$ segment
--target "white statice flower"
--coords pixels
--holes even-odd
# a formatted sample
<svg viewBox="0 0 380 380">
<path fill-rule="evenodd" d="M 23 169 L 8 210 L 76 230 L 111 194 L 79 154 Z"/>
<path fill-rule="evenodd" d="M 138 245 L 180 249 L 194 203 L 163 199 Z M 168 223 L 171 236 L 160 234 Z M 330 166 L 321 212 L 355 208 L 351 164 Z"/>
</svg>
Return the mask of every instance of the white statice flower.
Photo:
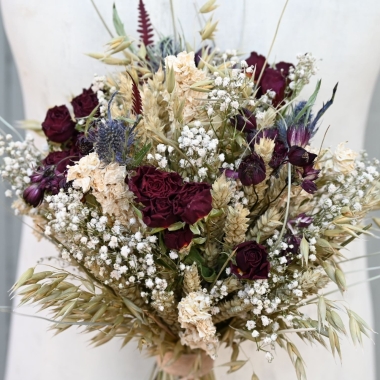
<svg viewBox="0 0 380 380">
<path fill-rule="evenodd" d="M 79 188 L 85 193 L 91 189 L 94 196 L 101 206 L 104 213 L 115 216 L 121 222 L 130 226 L 133 231 L 138 229 L 139 224 L 129 223 L 134 217 L 134 212 L 132 207 L 133 197 L 133 193 L 129 191 L 128 185 L 125 183 L 126 171 L 126 167 L 122 166 L 117 163 L 112 163 L 105 166 L 101 165 L 99 158 L 95 152 L 81 158 L 74 166 L 69 167 L 67 181 L 73 181 L 74 188 Z"/>
<path fill-rule="evenodd" d="M 211 348 L 216 349 L 216 345 L 218 341 L 215 335 L 216 333 L 216 328 L 212 321 L 210 296 L 201 291 L 191 292 L 179 302 L 178 307 L 179 312 L 178 315 L 178 320 L 182 328 L 187 329 L 180 340 L 187 342 L 183 344 L 194 345 L 190 348 L 203 348 L 205 343 L 207 347 L 209 344 Z"/>
<path fill-rule="evenodd" d="M 334 167 L 335 170 L 344 174 L 350 174 L 355 168 L 355 161 L 358 155 L 357 152 L 354 151 L 345 147 L 345 143 L 343 142 L 337 146 L 332 158 Z"/>
<path fill-rule="evenodd" d="M 92 178 L 94 171 L 99 168 L 100 164 L 99 158 L 97 154 L 93 152 L 86 156 L 82 157 L 76 165 L 70 167 L 67 174 L 67 181 L 73 181 L 73 185 L 75 188 L 79 188 L 85 193 L 89 191 L 91 186 Z"/>
<path fill-rule="evenodd" d="M 193 349 L 201 349 L 205 351 L 211 358 L 216 359 L 216 353 L 218 346 L 218 338 L 214 336 L 206 340 L 202 339 L 199 334 L 195 326 L 190 326 L 183 332 L 179 333 L 182 345 L 186 345 Z"/>
<path fill-rule="evenodd" d="M 190 88 L 194 83 L 205 80 L 207 77 L 206 73 L 202 70 L 198 69 L 195 64 L 194 57 L 195 53 L 193 52 L 188 53 L 184 51 L 175 56 L 172 55 L 165 58 L 165 67 L 174 69 L 176 85 L 175 88 L 176 94 L 180 99 L 184 99 L 185 103 L 183 111 L 183 117 L 185 124 L 195 119 L 196 116 L 199 112 L 198 107 L 204 104 L 202 100 L 207 98 L 207 93 L 202 93 L 191 90 Z"/>
</svg>

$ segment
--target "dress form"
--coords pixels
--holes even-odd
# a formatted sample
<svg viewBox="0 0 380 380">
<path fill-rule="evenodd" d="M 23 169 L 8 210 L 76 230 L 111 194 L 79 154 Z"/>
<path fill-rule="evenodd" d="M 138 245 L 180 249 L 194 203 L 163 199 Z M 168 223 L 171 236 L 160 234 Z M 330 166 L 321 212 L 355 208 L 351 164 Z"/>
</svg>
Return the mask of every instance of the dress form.
<svg viewBox="0 0 380 380">
<path fill-rule="evenodd" d="M 324 0 L 314 1 L 290 0 L 282 22 L 272 54 L 272 60 L 294 62 L 296 53 L 311 51 L 314 56 L 323 58 L 317 77 L 324 79 L 317 106 L 330 98 L 332 89 L 336 81 L 340 82 L 335 104 L 324 117 L 321 136 L 327 126 L 331 125 L 328 135 L 329 145 L 334 146 L 342 141 L 349 141 L 348 147 L 358 150 L 362 148 L 367 114 L 380 63 L 380 51 L 374 51 L 380 30 L 380 4 L 375 0 L 347 0 L 343 3 L 338 0 Z M 41 0 L 34 2 L 23 0 L 1 0 L 4 22 L 18 69 L 23 92 L 26 118 L 43 121 L 47 108 L 69 102 L 70 94 L 78 94 L 82 88 L 88 88 L 94 73 L 102 74 L 109 72 L 109 68 L 85 56 L 85 52 L 98 52 L 110 38 L 90 2 Z M 88 336 L 78 335 L 73 327 L 57 337 L 46 331 L 48 323 L 14 316 L 13 321 L 6 379 L 54 380 L 149 379 L 152 361 L 140 356 L 133 342 L 119 351 L 120 342 L 112 342 L 94 350 L 87 345 Z M 233 2 L 222 0 L 214 18 L 220 20 L 217 41 L 221 48 L 238 48 L 248 54 L 252 49 L 266 56 L 283 6 L 284 0 Z M 346 339 L 343 345 L 344 366 L 334 362 L 332 355 L 321 347 L 313 348 L 299 345 L 307 365 L 308 379 L 375 379 L 374 370 L 373 347 L 370 341 L 366 341 L 364 351 L 358 351 Z M 286 353 L 279 350 L 272 364 L 267 364 L 262 354 L 255 353 L 255 347 L 248 344 L 243 347 L 246 353 L 253 353 L 253 366 L 261 380 L 294 379 L 295 374 Z M 38 243 L 26 226 L 22 236 L 19 265 L 19 273 L 34 265 L 41 256 L 52 256 L 55 249 L 47 242 Z M 169 0 L 144 0 L 153 24 L 163 34 L 171 33 Z M 371 325 L 372 313 L 368 284 L 353 288 L 346 297 L 350 305 Z M 192 2 L 174 0 L 175 11 L 190 42 L 199 27 Z M 117 0 L 116 4 L 127 33 L 136 37 L 137 21 L 137 0 Z M 216 368 L 218 379 L 249 379 L 252 371 L 248 363 L 240 372 L 226 376 L 224 368 Z M 112 0 L 97 0 L 97 5 L 107 23 L 112 24 Z M 349 247 L 353 254 L 364 253 L 364 243 L 359 241 Z M 230 361 L 227 355 L 222 349 L 216 365 Z M 303 94 L 306 99 L 314 89 L 315 80 Z M 355 277 L 349 277 L 349 283 L 365 278 L 364 273 Z M 356 262 L 356 269 L 366 264 Z M 36 312 L 28 309 L 29 314 Z"/>
</svg>

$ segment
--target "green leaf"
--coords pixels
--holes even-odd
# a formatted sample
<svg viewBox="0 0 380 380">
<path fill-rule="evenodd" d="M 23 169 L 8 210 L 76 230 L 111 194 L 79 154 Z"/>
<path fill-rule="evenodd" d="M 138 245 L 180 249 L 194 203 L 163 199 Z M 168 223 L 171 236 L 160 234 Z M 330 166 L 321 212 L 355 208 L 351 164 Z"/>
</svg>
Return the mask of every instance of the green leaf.
<svg viewBox="0 0 380 380">
<path fill-rule="evenodd" d="M 147 153 L 148 153 L 151 147 L 151 143 L 144 145 L 144 147 L 138 152 L 134 158 L 134 164 L 135 166 L 139 166 Z"/>
<path fill-rule="evenodd" d="M 143 217 L 142 212 L 136 207 L 132 204 L 132 208 L 133 206 L 134 211 L 138 217 L 140 221 L 141 220 L 143 219 Z"/>
<path fill-rule="evenodd" d="M 126 32 L 125 31 L 124 26 L 118 14 L 115 3 L 114 5 L 113 3 L 113 22 L 116 32 L 119 36 L 126 36 Z"/>
<path fill-rule="evenodd" d="M 313 93 L 305 105 L 302 109 L 297 115 L 293 122 L 294 124 L 298 122 L 301 118 L 301 117 L 307 113 L 307 118 L 314 104 L 320 89 L 321 85 L 321 80 L 319 80 Z"/>
<path fill-rule="evenodd" d="M 186 223 L 184 222 L 177 222 L 168 227 L 168 230 L 171 231 L 176 231 L 183 228 L 184 227 Z"/>
<path fill-rule="evenodd" d="M 184 262 L 187 265 L 191 265 L 195 262 L 200 266 L 204 265 L 205 263 L 205 261 L 203 257 L 202 257 L 197 249 L 191 248 L 190 253 L 185 257 Z"/>
<path fill-rule="evenodd" d="M 204 243 L 206 240 L 206 238 L 202 237 L 197 237 L 199 238 L 195 238 L 191 240 L 196 244 L 200 244 L 199 245 Z"/>
<path fill-rule="evenodd" d="M 212 209 L 208 216 L 206 217 L 209 218 L 215 218 L 223 215 L 223 213 L 224 213 L 222 209 Z"/>
<path fill-rule="evenodd" d="M 158 258 L 155 260 L 156 264 L 157 264 L 164 267 L 169 270 L 173 271 L 177 271 L 177 268 L 175 266 L 171 265 L 170 266 L 171 262 L 170 261 L 166 261 L 162 258 Z"/>
<path fill-rule="evenodd" d="M 161 231 L 165 230 L 165 228 L 163 227 L 159 227 L 155 228 L 151 229 L 152 230 L 148 233 L 151 235 L 155 234 Z"/>
<path fill-rule="evenodd" d="M 199 228 L 196 223 L 194 225 L 190 225 L 190 230 L 196 235 L 200 235 L 200 231 Z"/>
<path fill-rule="evenodd" d="M 87 118 L 86 121 L 84 131 L 86 137 L 89 129 L 90 123 L 93 119 L 93 118 L 97 111 L 100 106 L 100 104 L 98 104 L 93 110 Z"/>
<path fill-rule="evenodd" d="M 204 280 L 210 283 L 211 283 L 215 280 L 216 276 L 216 274 L 214 270 L 209 268 L 205 265 L 205 260 L 201 255 L 198 250 L 192 248 L 189 254 L 184 258 L 183 262 L 187 265 L 191 265 L 195 262 L 197 265 L 200 271 L 200 273 Z"/>
<path fill-rule="evenodd" d="M 159 239 L 159 244 L 160 250 L 162 253 L 166 253 L 167 252 L 167 248 L 163 240 L 163 237 L 161 233 L 158 235 Z"/>
<path fill-rule="evenodd" d="M 216 278 L 216 274 L 214 270 L 205 266 L 199 266 L 200 268 L 201 275 L 205 281 L 210 283 L 214 282 L 215 278 Z"/>
</svg>

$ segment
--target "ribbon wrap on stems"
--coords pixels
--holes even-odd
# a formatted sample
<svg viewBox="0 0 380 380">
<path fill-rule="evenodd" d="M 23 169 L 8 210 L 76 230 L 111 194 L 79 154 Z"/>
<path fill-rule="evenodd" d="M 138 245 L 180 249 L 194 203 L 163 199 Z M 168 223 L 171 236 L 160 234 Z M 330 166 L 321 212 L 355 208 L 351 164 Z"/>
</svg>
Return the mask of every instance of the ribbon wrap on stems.
<svg viewBox="0 0 380 380">
<path fill-rule="evenodd" d="M 166 352 L 163 357 L 159 356 L 156 356 L 157 364 L 160 371 L 156 377 L 156 380 L 199 380 L 216 380 L 213 372 L 214 360 L 205 353 L 184 354 L 175 359 L 173 352 Z"/>
</svg>

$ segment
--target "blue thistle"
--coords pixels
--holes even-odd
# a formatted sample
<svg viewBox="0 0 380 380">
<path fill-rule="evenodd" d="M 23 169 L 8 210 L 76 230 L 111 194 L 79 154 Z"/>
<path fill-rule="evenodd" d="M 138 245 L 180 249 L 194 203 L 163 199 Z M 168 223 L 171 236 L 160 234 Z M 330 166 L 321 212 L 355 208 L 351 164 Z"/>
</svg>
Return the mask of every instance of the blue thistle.
<svg viewBox="0 0 380 380">
<path fill-rule="evenodd" d="M 116 162 L 122 165 L 126 165 L 132 161 L 132 159 L 129 154 L 132 146 L 135 140 L 134 130 L 142 117 L 138 116 L 136 121 L 132 126 L 126 125 L 123 120 L 112 119 L 110 108 L 113 100 L 117 92 L 115 92 L 112 96 L 108 104 L 108 118 L 104 121 L 98 122 L 97 129 L 91 136 L 95 144 L 95 151 L 98 155 L 100 160 L 107 164 L 114 162 Z"/>
</svg>

